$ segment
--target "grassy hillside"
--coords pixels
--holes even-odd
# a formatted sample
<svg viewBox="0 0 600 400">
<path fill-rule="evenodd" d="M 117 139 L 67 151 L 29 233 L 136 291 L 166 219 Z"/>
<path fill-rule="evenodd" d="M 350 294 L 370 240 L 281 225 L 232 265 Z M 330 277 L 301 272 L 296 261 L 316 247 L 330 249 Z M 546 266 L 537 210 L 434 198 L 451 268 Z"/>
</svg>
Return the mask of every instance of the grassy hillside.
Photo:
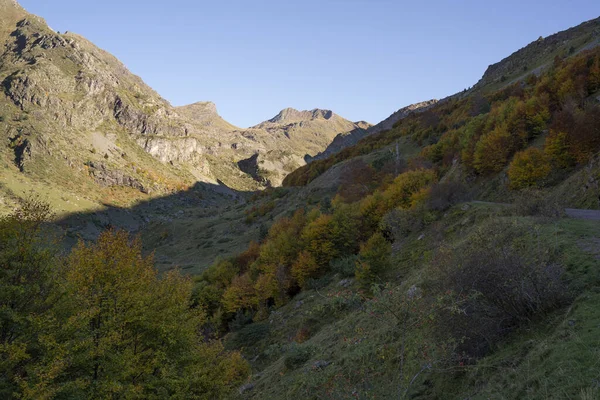
<svg viewBox="0 0 600 400">
<path fill-rule="evenodd" d="M 236 257 L 219 261 L 197 279 L 196 300 L 212 316 L 205 329 L 224 337 L 227 347 L 241 350 L 253 367 L 252 390 L 245 390 L 241 398 L 509 398 L 593 398 L 598 395 L 597 336 L 592 333 L 597 322 L 598 259 L 597 222 L 564 219 L 564 207 L 600 208 L 599 128 L 600 50 L 595 48 L 566 59 L 557 58 L 549 71 L 485 96 L 478 93 L 449 99 L 425 112 L 402 119 L 392 130 L 366 139 L 328 159 L 315 162 L 287 177 L 292 189 L 289 199 L 305 192 L 305 203 L 273 223 L 266 238 Z"/>
</svg>

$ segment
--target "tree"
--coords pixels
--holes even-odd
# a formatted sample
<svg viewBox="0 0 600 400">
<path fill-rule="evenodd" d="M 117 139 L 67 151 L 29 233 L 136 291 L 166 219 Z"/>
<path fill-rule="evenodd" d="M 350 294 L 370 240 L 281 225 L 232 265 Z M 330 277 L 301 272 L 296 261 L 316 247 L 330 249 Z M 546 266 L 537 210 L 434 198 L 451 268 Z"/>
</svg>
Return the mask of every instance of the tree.
<svg viewBox="0 0 600 400">
<path fill-rule="evenodd" d="M 413 171 L 409 171 L 399 175 L 385 191 L 383 194 L 384 200 L 384 205 L 385 209 L 380 211 L 380 216 L 381 216 L 390 210 L 397 207 L 406 208 L 410 208 L 413 200 L 412 196 L 424 188 L 434 183 L 436 179 L 436 173 L 432 170 L 422 169 L 418 169 Z"/>
<path fill-rule="evenodd" d="M 307 251 L 302 251 L 299 255 L 296 261 L 292 267 L 292 275 L 299 285 L 304 288 L 308 279 L 311 278 L 316 277 L 320 269 L 319 265 L 312 254 Z"/>
<path fill-rule="evenodd" d="M 36 327 L 42 333 L 39 338 L 40 356 L 27 367 L 26 376 L 19 383 L 24 398 L 141 398 L 184 397 L 207 398 L 222 396 L 225 390 L 242 379 L 248 370 L 237 354 L 223 353 L 218 342 L 204 342 L 199 335 L 199 328 L 205 319 L 203 311 L 190 308 L 191 292 L 191 281 L 174 271 L 159 277 L 153 265 L 152 257 L 142 257 L 140 240 L 130 241 L 126 233 L 109 231 L 102 234 L 96 243 L 87 244 L 80 242 L 67 259 L 61 283 L 63 291 L 55 306 Z M 213 374 L 215 366 L 224 374 L 220 378 Z"/>
<path fill-rule="evenodd" d="M 546 138 L 544 151 L 550 162 L 555 167 L 553 168 L 562 169 L 576 165 L 576 161 L 571 151 L 568 141 L 568 135 L 564 132 L 550 131 L 550 135 Z"/>
<path fill-rule="evenodd" d="M 235 312 L 241 309 L 256 307 L 256 296 L 254 284 L 248 272 L 244 274 L 235 277 L 227 288 L 224 293 L 222 302 L 224 307 L 227 312 Z"/>
<path fill-rule="evenodd" d="M 338 255 L 338 251 L 333 241 L 334 240 L 333 219 L 331 215 L 322 215 L 315 220 L 307 225 L 302 232 L 301 238 L 304 245 L 303 248 L 310 253 L 318 265 L 323 266 L 323 267 L 328 265 L 330 261 Z"/>
<path fill-rule="evenodd" d="M 502 170 L 505 166 L 510 156 L 514 151 L 515 146 L 514 141 L 510 134 L 505 128 L 498 127 L 480 138 L 475 147 L 473 164 L 477 172 L 484 174 L 496 173 Z"/>
<path fill-rule="evenodd" d="M 28 366 L 33 358 L 40 354 L 39 336 L 43 333 L 37 328 L 42 324 L 57 298 L 57 289 L 60 261 L 55 243 L 47 239 L 52 236 L 42 225 L 52 214 L 48 205 L 34 197 L 23 202 L 13 214 L 0 218 L 0 398 L 11 398 L 18 388 L 17 384 L 26 376 Z"/>
<path fill-rule="evenodd" d="M 548 158 L 544 152 L 537 148 L 532 147 L 523 151 L 516 153 L 509 167 L 508 174 L 511 189 L 521 189 L 523 188 L 542 185 L 545 178 L 547 178 L 551 171 L 551 167 Z"/>
<path fill-rule="evenodd" d="M 356 264 L 355 274 L 358 281 L 365 286 L 367 286 L 375 281 L 378 275 L 382 272 L 388 269 L 391 265 L 391 244 L 385 239 L 381 233 L 376 233 L 364 244 L 361 246 L 361 250 L 359 254 L 359 259 Z"/>
</svg>

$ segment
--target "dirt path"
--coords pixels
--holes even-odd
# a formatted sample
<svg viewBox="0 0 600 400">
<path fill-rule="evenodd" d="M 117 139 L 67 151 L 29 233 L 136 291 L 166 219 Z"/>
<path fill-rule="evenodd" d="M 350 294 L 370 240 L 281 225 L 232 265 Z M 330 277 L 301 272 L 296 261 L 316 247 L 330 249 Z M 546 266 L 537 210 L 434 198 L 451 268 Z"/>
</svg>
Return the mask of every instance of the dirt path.
<svg viewBox="0 0 600 400">
<path fill-rule="evenodd" d="M 600 221 L 600 210 L 584 209 L 578 209 L 566 208 L 565 211 L 566 215 L 571 218 L 587 220 Z M 473 203 L 493 205 L 502 206 L 509 206 L 512 204 L 506 203 L 502 203 L 479 201 L 473 201 Z"/>
<path fill-rule="evenodd" d="M 575 209 L 565 209 L 565 213 L 566 213 L 568 217 L 578 219 L 591 220 L 595 220 L 600 221 L 600 210 Z"/>
</svg>

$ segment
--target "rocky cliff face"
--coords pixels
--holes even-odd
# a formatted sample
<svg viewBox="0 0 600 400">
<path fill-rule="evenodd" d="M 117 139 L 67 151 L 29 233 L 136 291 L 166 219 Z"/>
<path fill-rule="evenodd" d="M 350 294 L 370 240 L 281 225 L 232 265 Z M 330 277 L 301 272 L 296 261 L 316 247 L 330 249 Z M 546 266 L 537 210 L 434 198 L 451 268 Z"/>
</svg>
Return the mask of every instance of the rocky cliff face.
<svg viewBox="0 0 600 400">
<path fill-rule="evenodd" d="M 249 137 L 267 144 L 262 151 L 258 151 L 256 160 L 261 180 L 275 186 L 279 186 L 287 174 L 306 164 L 306 159 L 324 150 L 336 136 L 354 131 L 363 131 L 372 126 L 365 122 L 351 122 L 328 110 L 317 109 L 300 111 L 292 108 L 286 108 L 269 120 L 259 124 L 242 133 L 243 137 Z M 274 145 L 267 145 L 272 141 Z"/>
</svg>

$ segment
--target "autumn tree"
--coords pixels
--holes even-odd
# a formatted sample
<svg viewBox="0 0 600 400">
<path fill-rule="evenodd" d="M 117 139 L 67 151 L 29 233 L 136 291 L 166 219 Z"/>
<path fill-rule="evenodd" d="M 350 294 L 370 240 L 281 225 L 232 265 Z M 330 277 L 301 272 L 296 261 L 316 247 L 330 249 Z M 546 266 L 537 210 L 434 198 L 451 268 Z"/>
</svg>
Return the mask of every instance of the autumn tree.
<svg viewBox="0 0 600 400">
<path fill-rule="evenodd" d="M 222 303 L 226 311 L 233 313 L 241 309 L 256 307 L 256 302 L 254 282 L 252 280 L 249 273 L 247 273 L 235 277 L 225 291 L 223 295 Z"/>
<path fill-rule="evenodd" d="M 367 286 L 376 281 L 378 275 L 382 272 L 388 269 L 391 265 L 391 244 L 385 239 L 381 233 L 376 233 L 362 246 L 359 254 L 359 258 L 356 264 L 355 276 L 362 285 Z"/>
<path fill-rule="evenodd" d="M 18 384 L 27 374 L 27 370 L 32 358 L 38 356 L 42 350 L 39 343 L 41 332 L 38 328 L 42 324 L 58 296 L 58 277 L 60 270 L 60 261 L 58 257 L 58 250 L 53 242 L 47 239 L 52 235 L 42 225 L 52 215 L 48 205 L 35 198 L 27 199 L 14 213 L 0 218 L 0 398 L 12 398 L 18 388 Z"/>
<path fill-rule="evenodd" d="M 473 159 L 473 164 L 477 172 L 483 174 L 487 174 L 499 172 L 504 168 L 515 149 L 515 145 L 514 140 L 510 133 L 503 127 L 497 127 L 492 131 L 482 136 L 476 144 Z"/>
<path fill-rule="evenodd" d="M 309 278 L 317 277 L 320 267 L 315 258 L 311 253 L 307 251 L 302 251 L 299 255 L 292 267 L 292 274 L 294 278 L 300 286 L 304 288 Z"/>
<path fill-rule="evenodd" d="M 39 336 L 40 356 L 26 368 L 26 377 L 18 382 L 24 398 L 133 398 L 182 397 L 209 398 L 221 396 L 232 386 L 247 376 L 248 368 L 237 353 L 224 353 L 218 342 L 205 342 L 199 335 L 199 327 L 206 318 L 201 310 L 190 308 L 192 282 L 175 271 L 159 276 L 150 257 L 142 257 L 140 240 L 131 241 L 126 233 L 109 231 L 102 234 L 95 243 L 88 244 L 80 242 L 65 261 L 66 267 L 62 276 L 62 292 L 60 298 L 37 327 L 44 334 Z M 221 376 L 216 376 L 216 370 L 222 372 Z"/>
<path fill-rule="evenodd" d="M 576 161 L 571 149 L 571 147 L 568 141 L 568 136 L 565 132 L 559 131 L 551 131 L 545 142 L 544 151 L 552 166 L 557 169 L 564 169 L 575 165 Z"/>
<path fill-rule="evenodd" d="M 543 180 L 548 177 L 551 171 L 550 161 L 544 152 L 537 148 L 531 147 L 523 151 L 516 153 L 509 167 L 508 173 L 511 189 L 520 189 L 535 186 L 539 186 L 543 184 Z"/>
</svg>

